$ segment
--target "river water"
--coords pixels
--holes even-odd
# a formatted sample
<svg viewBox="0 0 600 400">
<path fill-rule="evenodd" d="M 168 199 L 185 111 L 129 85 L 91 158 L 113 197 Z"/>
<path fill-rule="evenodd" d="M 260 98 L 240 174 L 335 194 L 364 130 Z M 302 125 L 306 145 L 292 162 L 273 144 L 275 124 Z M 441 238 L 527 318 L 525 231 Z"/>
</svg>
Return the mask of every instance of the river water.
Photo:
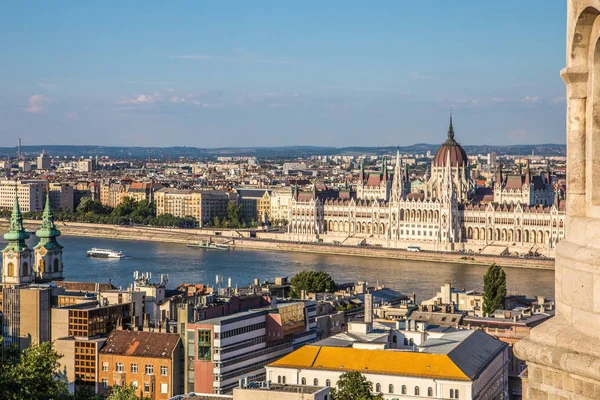
<svg viewBox="0 0 600 400">
<path fill-rule="evenodd" d="M 134 271 L 151 272 L 154 281 L 158 281 L 161 273 L 169 274 L 168 286 L 173 288 L 182 283 L 202 283 L 214 285 L 216 274 L 223 274 L 226 283 L 230 276 L 233 285 L 246 286 L 255 278 L 271 280 L 279 276 L 291 277 L 298 272 L 307 269 L 328 272 L 337 283 L 363 280 L 373 284 L 378 283 L 407 294 L 415 292 L 418 302 L 433 296 L 444 283 L 451 282 L 453 287 L 479 290 L 483 289 L 483 275 L 488 267 L 458 264 L 397 260 L 330 255 L 246 250 L 239 249 L 228 251 L 194 249 L 178 244 L 114 240 L 74 237 L 60 237 L 59 241 L 64 247 L 63 260 L 65 268 L 64 276 L 67 281 L 111 282 L 115 285 L 124 287 L 132 283 Z M 507 289 L 509 294 L 517 293 L 532 296 L 554 297 L 554 271 L 511 268 L 505 268 L 507 276 Z M 88 258 L 85 251 L 93 247 L 120 250 L 128 256 L 120 260 Z M 31 247 L 38 241 L 33 237 L 27 242 Z M 0 249 L 6 245 L 0 238 Z"/>
</svg>

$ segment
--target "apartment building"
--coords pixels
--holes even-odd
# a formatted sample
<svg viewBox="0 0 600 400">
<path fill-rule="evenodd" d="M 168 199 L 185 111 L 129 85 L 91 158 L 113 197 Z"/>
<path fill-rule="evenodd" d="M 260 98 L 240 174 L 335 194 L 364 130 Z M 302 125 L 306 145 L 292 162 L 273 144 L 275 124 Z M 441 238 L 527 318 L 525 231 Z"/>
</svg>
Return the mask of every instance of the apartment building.
<svg viewBox="0 0 600 400">
<path fill-rule="evenodd" d="M 136 202 L 143 201 L 154 202 L 154 193 L 163 187 L 161 184 L 153 182 L 134 182 L 127 186 L 127 196 Z"/>
<path fill-rule="evenodd" d="M 48 192 L 50 197 L 50 201 L 52 209 L 61 211 L 74 210 L 74 189 L 73 185 L 66 183 L 49 183 L 48 188 Z"/>
<path fill-rule="evenodd" d="M 181 333 L 185 348 L 185 392 L 196 392 L 221 394 L 231 392 L 241 379 L 245 377 L 251 380 L 265 380 L 265 365 L 316 339 L 316 304 L 313 300 L 304 302 L 274 303 L 270 307 L 246 311 L 187 324 Z"/>
<path fill-rule="evenodd" d="M 140 331 L 131 331 L 115 330 L 110 333 L 103 348 L 99 351 L 98 378 L 100 385 L 98 393 L 106 396 L 115 385 L 131 384 L 136 387 L 143 396 L 155 400 L 166 400 L 175 395 L 183 393 L 181 368 L 182 350 L 180 336 L 176 334 Z"/>
<path fill-rule="evenodd" d="M 109 305 L 99 304 L 94 297 L 88 301 L 51 309 L 51 319 L 52 323 L 51 336 L 55 344 L 56 351 L 64 356 L 59 360 L 61 367 L 61 378 L 67 383 L 69 391 L 73 392 L 80 388 L 87 388 L 98 391 L 98 380 L 97 371 L 99 350 L 103 345 L 108 335 L 113 329 L 127 325 L 131 322 L 132 304 L 128 303 Z"/>
<path fill-rule="evenodd" d="M 45 200 L 48 184 L 47 180 L 25 180 L 15 181 L 5 180 L 0 182 L 0 209 L 9 210 L 13 208 L 15 197 L 15 193 L 17 193 L 21 212 L 39 212 L 43 210 L 45 204 Z"/>
<path fill-rule="evenodd" d="M 258 222 L 262 222 L 265 214 L 270 218 L 271 208 L 271 189 L 254 189 L 238 188 L 236 191 L 239 197 L 239 202 L 242 206 L 243 219 L 248 222 L 254 221 Z"/>
<path fill-rule="evenodd" d="M 227 208 L 230 200 L 230 196 L 226 191 L 214 190 L 184 190 L 167 188 L 163 188 L 155 192 L 154 198 L 156 205 L 156 215 L 169 214 L 179 217 L 194 217 L 200 226 L 208 222 L 212 222 L 215 217 L 223 218 L 227 216 Z"/>
</svg>

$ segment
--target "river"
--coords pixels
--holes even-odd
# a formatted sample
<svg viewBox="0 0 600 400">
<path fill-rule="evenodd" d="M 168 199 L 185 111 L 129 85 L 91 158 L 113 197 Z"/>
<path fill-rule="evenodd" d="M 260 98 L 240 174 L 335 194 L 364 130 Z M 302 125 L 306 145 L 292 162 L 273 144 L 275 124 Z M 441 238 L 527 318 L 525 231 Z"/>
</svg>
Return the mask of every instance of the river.
<svg viewBox="0 0 600 400">
<path fill-rule="evenodd" d="M 158 281 L 160 273 L 169 275 L 168 287 L 174 288 L 181 283 L 206 283 L 214 286 L 216 274 L 223 274 L 226 283 L 230 276 L 234 285 L 245 286 L 255 278 L 271 280 L 279 276 L 291 277 L 298 272 L 307 269 L 328 272 L 337 283 L 364 280 L 372 284 L 379 283 L 407 294 L 415 292 L 418 302 L 433 297 L 443 283 L 451 282 L 454 288 L 483 290 L 483 276 L 487 267 L 461 264 L 440 263 L 331 255 L 245 250 L 238 249 L 229 251 L 194 249 L 178 244 L 71 237 L 60 237 L 59 241 L 64 247 L 63 261 L 65 270 L 64 275 L 67 281 L 111 282 L 115 285 L 124 287 L 132 283 L 134 271 L 151 272 L 154 281 Z M 517 293 L 532 296 L 554 297 L 554 271 L 512 268 L 505 268 L 507 276 L 507 289 L 509 294 Z M 120 260 L 88 258 L 85 251 L 93 247 L 120 250 L 128 256 Z M 33 236 L 27 243 L 32 247 L 38 240 Z M 6 242 L 0 239 L 0 248 L 4 247 Z"/>
</svg>

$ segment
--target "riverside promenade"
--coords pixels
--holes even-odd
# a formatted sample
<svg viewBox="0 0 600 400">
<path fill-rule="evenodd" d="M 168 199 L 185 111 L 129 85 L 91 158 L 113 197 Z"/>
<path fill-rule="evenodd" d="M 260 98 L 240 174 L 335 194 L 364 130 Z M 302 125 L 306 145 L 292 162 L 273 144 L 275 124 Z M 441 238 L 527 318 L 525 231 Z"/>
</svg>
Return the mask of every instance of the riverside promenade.
<svg viewBox="0 0 600 400">
<path fill-rule="evenodd" d="M 283 233 L 255 231 L 256 237 L 251 237 L 251 230 L 226 230 L 167 228 L 160 228 L 140 226 L 122 226 L 68 222 L 57 222 L 57 227 L 61 230 L 62 234 L 68 236 L 91 237 L 132 241 L 142 241 L 185 244 L 196 242 L 210 238 L 220 242 L 227 242 L 235 248 L 271 251 L 279 251 L 378 258 L 478 265 L 488 265 L 495 263 L 503 267 L 554 270 L 554 260 L 546 258 L 522 258 L 507 256 L 493 256 L 470 253 L 424 251 L 416 252 L 379 247 L 364 247 L 337 245 L 322 243 L 300 243 L 278 239 L 283 237 Z M 24 227 L 29 231 L 36 231 L 41 221 L 32 220 L 27 220 Z M 0 220 L 0 229 L 5 231 L 8 227 L 8 220 Z"/>
</svg>

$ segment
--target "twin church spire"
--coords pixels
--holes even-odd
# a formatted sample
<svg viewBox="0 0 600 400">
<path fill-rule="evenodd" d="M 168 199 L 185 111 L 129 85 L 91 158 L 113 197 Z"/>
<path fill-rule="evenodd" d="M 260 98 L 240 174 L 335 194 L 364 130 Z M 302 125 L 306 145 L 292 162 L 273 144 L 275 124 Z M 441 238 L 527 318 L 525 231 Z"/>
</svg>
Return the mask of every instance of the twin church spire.
<svg viewBox="0 0 600 400">
<path fill-rule="evenodd" d="M 16 195 L 11 216 L 9 231 L 4 235 L 4 239 L 8 241 L 7 245 L 2 251 L 2 284 L 24 284 L 39 281 L 45 281 L 63 279 L 62 246 L 55 240 L 61 233 L 56 227 L 48 193 L 42 219 L 42 223 L 35 235 L 41 240 L 32 251 L 27 245 L 26 240 L 30 238 L 30 234 L 25 229 L 23 225 L 23 219 L 18 200 L 18 195 Z"/>
</svg>

